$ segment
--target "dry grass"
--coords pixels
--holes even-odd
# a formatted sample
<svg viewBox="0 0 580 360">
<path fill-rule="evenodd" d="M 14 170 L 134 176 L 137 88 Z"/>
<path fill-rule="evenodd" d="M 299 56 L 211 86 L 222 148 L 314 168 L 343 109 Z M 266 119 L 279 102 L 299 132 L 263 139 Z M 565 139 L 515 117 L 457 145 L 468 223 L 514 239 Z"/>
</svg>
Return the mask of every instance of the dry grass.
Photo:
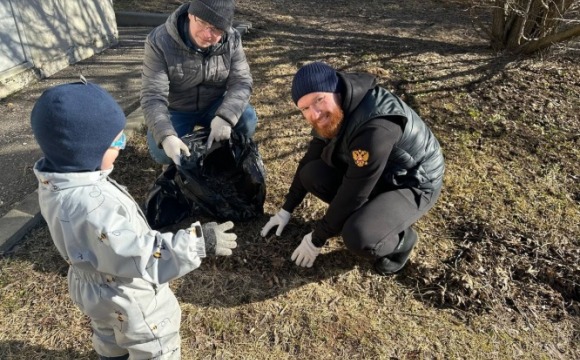
<svg viewBox="0 0 580 360">
<path fill-rule="evenodd" d="M 238 1 L 238 17 L 251 21 L 254 27 L 243 39 L 256 84 L 252 101 L 261 120 L 256 136 L 268 173 L 267 214 L 278 210 L 310 134 L 291 102 L 288 91 L 293 72 L 304 62 L 321 59 L 347 71 L 369 71 L 378 76 L 379 82 L 405 99 L 429 122 L 442 144 L 447 161 L 444 192 L 437 206 L 418 224 L 421 240 L 407 268 L 399 275 L 386 278 L 375 275 L 367 262 L 346 252 L 339 237 L 331 241 L 312 269 L 298 269 L 287 259 L 298 242 L 326 208 L 318 199 L 309 197 L 296 212 L 283 237 L 261 239 L 257 233 L 269 216 L 236 226 L 240 246 L 231 258 L 208 259 L 199 269 L 172 284 L 183 308 L 182 331 L 183 359 L 507 359 L 580 359 L 580 250 L 580 155 L 579 150 L 580 68 L 577 57 L 563 55 L 524 60 L 501 58 L 489 53 L 483 41 L 475 37 L 458 4 L 427 2 L 337 1 L 328 6 L 307 1 Z M 0 359 L 92 359 L 87 320 L 69 301 L 66 286 L 66 265 L 57 255 L 45 226 L 32 231 L 21 246 L 0 261 Z M 139 201 L 144 200 L 157 168 L 147 156 L 142 134 L 135 136 L 112 175 L 125 184 Z M 165 11 L 166 2 L 116 0 L 117 8 Z"/>
</svg>

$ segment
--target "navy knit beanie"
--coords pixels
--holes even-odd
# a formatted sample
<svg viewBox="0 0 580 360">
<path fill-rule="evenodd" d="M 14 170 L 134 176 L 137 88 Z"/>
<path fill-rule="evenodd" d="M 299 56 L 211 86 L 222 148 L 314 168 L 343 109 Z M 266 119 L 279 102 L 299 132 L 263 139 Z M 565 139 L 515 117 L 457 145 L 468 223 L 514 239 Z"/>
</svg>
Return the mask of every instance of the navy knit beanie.
<svg viewBox="0 0 580 360">
<path fill-rule="evenodd" d="M 298 100 L 305 95 L 314 92 L 329 92 L 336 93 L 340 92 L 341 86 L 336 70 L 324 63 L 320 62 L 314 62 L 303 66 L 298 70 L 293 79 L 291 91 L 294 103 L 297 104 Z"/>
<path fill-rule="evenodd" d="M 125 116 L 121 108 L 111 95 L 97 84 L 79 82 L 55 86 L 44 91 L 33 107 L 31 114 L 31 126 L 35 137 L 44 155 L 39 167 L 40 171 L 63 173 L 93 171 L 99 170 L 104 154 L 118 134 L 124 129 L 126 122 Z"/>
<path fill-rule="evenodd" d="M 190 4 L 188 11 L 191 14 L 198 17 L 203 20 L 220 29 L 226 32 L 232 26 L 234 14 L 235 5 L 233 0 L 193 0 Z"/>
</svg>

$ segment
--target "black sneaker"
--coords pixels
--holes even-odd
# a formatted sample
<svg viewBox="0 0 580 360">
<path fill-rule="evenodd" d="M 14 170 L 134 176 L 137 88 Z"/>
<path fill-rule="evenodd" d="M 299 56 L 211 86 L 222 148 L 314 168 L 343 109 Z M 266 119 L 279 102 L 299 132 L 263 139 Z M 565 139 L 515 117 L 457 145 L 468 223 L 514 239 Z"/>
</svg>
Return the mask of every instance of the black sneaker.
<svg viewBox="0 0 580 360">
<path fill-rule="evenodd" d="M 404 231 L 403 237 L 400 241 L 393 253 L 387 255 L 376 260 L 374 267 L 377 272 L 382 275 L 391 275 L 401 270 L 405 266 L 418 239 L 418 233 L 411 227 L 410 227 Z"/>
</svg>

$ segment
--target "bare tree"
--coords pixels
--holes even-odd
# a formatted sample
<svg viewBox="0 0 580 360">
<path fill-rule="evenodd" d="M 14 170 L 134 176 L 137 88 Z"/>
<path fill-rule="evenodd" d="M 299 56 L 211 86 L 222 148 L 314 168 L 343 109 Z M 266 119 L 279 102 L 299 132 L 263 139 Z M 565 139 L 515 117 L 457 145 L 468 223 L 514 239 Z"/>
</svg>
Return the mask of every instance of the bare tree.
<svg viewBox="0 0 580 360">
<path fill-rule="evenodd" d="M 566 42 L 580 36 L 580 0 L 473 0 L 471 11 L 472 17 L 481 30 L 485 32 L 489 38 L 491 47 L 495 50 L 516 53 L 528 54 L 549 48 L 553 44 Z M 484 11 L 491 11 L 491 23 L 486 24 L 479 19 Z"/>
</svg>

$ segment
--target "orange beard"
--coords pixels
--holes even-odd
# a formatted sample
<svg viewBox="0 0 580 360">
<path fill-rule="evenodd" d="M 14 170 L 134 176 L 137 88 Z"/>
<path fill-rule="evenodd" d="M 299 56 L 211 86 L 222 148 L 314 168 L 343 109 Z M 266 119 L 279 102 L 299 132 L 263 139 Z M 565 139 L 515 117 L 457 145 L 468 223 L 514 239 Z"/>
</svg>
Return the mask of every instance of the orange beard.
<svg viewBox="0 0 580 360">
<path fill-rule="evenodd" d="M 321 126 L 318 125 L 318 123 L 313 123 L 312 125 L 315 131 L 321 136 L 327 139 L 332 139 L 338 134 L 339 130 L 344 118 L 343 110 L 337 107 L 335 111 L 329 112 L 322 115 L 322 119 L 328 117 L 329 121 L 325 124 Z"/>
</svg>

